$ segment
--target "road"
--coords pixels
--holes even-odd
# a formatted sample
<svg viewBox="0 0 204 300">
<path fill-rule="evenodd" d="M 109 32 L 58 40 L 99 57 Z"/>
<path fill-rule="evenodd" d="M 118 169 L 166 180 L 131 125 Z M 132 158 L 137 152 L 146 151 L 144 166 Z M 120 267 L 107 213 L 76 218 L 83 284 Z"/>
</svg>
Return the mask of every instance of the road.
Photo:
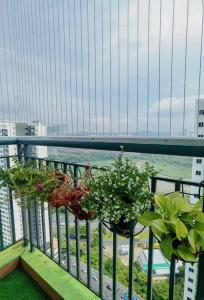
<svg viewBox="0 0 204 300">
<path fill-rule="evenodd" d="M 103 299 L 110 300 L 112 300 L 112 279 L 107 276 L 103 276 Z M 99 292 L 99 272 L 93 268 L 91 268 L 91 289 L 97 293 Z M 81 262 L 80 265 L 80 279 L 83 283 L 87 284 L 87 265 Z M 124 299 L 124 293 L 125 293 L 127 289 L 123 286 L 118 283 L 117 284 L 117 300 Z M 70 273 L 74 275 L 76 278 L 76 258 L 72 256 L 71 259 L 71 269 Z M 66 259 L 64 254 L 62 264 L 65 268 L 66 266 Z M 107 287 L 108 285 L 110 288 L 109 290 Z"/>
<path fill-rule="evenodd" d="M 112 292 L 113 294 L 112 287 L 113 283 L 112 278 L 108 278 L 110 277 L 104 275 L 103 278 L 103 299 L 108 300 L 112 300 Z M 96 269 L 92 268 L 91 269 L 91 289 L 97 293 L 99 293 L 99 273 Z M 87 265 L 84 263 L 80 262 L 80 279 L 83 283 L 87 284 Z M 117 284 L 117 300 L 119 300 L 124 299 L 124 295 L 127 290 L 128 289 L 118 283 Z M 76 258 L 72 255 L 70 260 L 71 266 L 71 268 L 70 273 L 74 275 L 75 278 L 76 276 Z M 121 245 L 129 244 L 129 239 L 118 239 L 117 243 L 118 245 L 118 250 L 120 246 Z M 104 247 L 112 247 L 113 243 L 112 239 L 108 240 L 104 240 L 103 243 Z M 64 214 L 60 214 L 60 222 L 61 228 L 64 228 L 65 224 Z M 75 221 L 75 217 L 71 214 L 70 215 L 69 222 L 70 226 L 74 225 Z M 96 220 L 95 222 L 91 222 L 91 229 L 94 229 L 98 227 L 98 221 Z M 145 237 L 145 239 L 138 241 L 134 241 L 135 244 L 139 243 L 146 244 L 148 243 L 148 241 Z M 64 252 L 63 257 L 62 264 L 66 269 L 66 255 Z M 52 221 L 54 232 L 56 229 L 56 219 L 53 215 L 53 219 Z M 142 226 L 138 225 L 137 228 L 137 232 L 141 230 Z M 80 222 L 80 224 L 84 224 L 84 222 Z M 148 229 L 147 228 L 143 231 L 147 231 Z M 137 297 L 138 300 L 142 299 L 138 297 Z M 106 287 L 109 286 L 109 288 Z M 56 259 L 57 261 L 57 256 Z"/>
</svg>

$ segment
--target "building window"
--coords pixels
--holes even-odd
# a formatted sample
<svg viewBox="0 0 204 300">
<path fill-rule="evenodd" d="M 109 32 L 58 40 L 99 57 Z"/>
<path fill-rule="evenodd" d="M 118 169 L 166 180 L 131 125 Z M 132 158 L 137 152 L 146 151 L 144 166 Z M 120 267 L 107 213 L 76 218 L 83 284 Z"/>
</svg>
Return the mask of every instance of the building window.
<svg viewBox="0 0 204 300">
<path fill-rule="evenodd" d="M 204 114 L 204 110 L 202 109 L 200 109 L 199 112 L 200 115 L 203 115 Z"/>
<path fill-rule="evenodd" d="M 187 300 L 193 300 L 189 297 L 187 297 Z"/>
<path fill-rule="evenodd" d="M 194 273 L 194 269 L 193 268 L 189 268 L 189 272 L 190 272 Z"/>
<path fill-rule="evenodd" d="M 196 159 L 196 163 L 200 163 L 198 164 L 202 163 L 202 159 Z"/>
<path fill-rule="evenodd" d="M 201 175 L 201 171 L 196 171 L 196 175 Z"/>
<path fill-rule="evenodd" d="M 198 137 L 203 137 L 203 135 L 198 135 Z"/>
<path fill-rule="evenodd" d="M 201 175 L 201 171 L 196 171 L 196 175 Z"/>
<path fill-rule="evenodd" d="M 190 292 L 192 292 L 192 289 L 190 288 L 186 289 Z"/>
<path fill-rule="evenodd" d="M 188 278 L 188 281 L 192 283 L 193 283 L 193 279 L 192 278 Z"/>
<path fill-rule="evenodd" d="M 204 122 L 199 122 L 198 125 L 200 127 L 204 127 Z"/>
</svg>

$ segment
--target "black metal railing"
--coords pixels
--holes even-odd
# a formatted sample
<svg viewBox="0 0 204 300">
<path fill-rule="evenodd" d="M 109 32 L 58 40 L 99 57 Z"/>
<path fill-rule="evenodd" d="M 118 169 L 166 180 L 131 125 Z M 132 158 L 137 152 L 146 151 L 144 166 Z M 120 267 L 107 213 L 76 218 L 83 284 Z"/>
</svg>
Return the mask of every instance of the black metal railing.
<svg viewBox="0 0 204 300">
<path fill-rule="evenodd" d="M 92 269 L 92 258 L 91 235 L 92 225 L 90 221 L 79 222 L 67 209 L 52 208 L 43 204 L 38 208 L 22 210 L 23 222 L 23 239 L 30 244 L 31 251 L 36 247 L 51 259 L 79 280 L 95 293 L 102 299 L 122 299 L 122 295 L 126 292 L 129 300 L 133 298 L 133 294 L 137 294 L 137 287 L 135 291 L 134 264 L 134 249 L 137 243 L 132 236 L 128 241 L 129 245 L 128 286 L 124 287 L 118 281 L 117 263 L 118 253 L 118 239 L 117 234 L 112 234 L 112 278 L 109 278 L 104 275 L 104 246 L 103 223 L 96 224 L 98 237 L 98 270 Z M 203 198 L 203 193 L 204 183 L 193 182 L 189 180 L 175 179 L 163 177 L 154 177 L 151 181 L 151 191 L 154 193 L 162 191 L 161 188 L 164 183 L 168 185 L 165 193 L 171 193 L 177 190 L 184 195 Z M 44 163 L 56 169 L 60 169 L 65 173 L 70 173 L 74 176 L 76 185 L 90 166 L 73 162 L 65 162 L 27 156 L 27 145 L 22 146 L 18 145 L 18 151 L 19 159 L 26 160 L 35 160 L 39 166 Z M 145 299 L 149 300 L 153 299 L 154 276 L 153 272 L 154 238 L 150 229 L 148 243 L 148 258 L 147 287 Z M 200 300 L 204 299 L 204 293 L 202 285 L 202 280 L 204 273 L 204 259 L 201 255 L 198 265 L 197 287 L 196 300 Z M 176 261 L 173 257 L 170 263 L 169 286 L 169 300 L 174 300 L 175 273 Z M 13 196 L 9 190 L 9 197 L 11 225 L 11 245 L 17 241 L 15 229 L 15 215 L 13 209 Z M 86 230 L 86 264 L 81 258 L 81 250 L 80 225 L 84 223 Z M 0 250 L 8 246 L 4 242 L 4 236 L 2 230 L 2 216 L 0 211 Z M 12 157 L 0 158 L 6 160 L 8 169 L 11 165 L 11 161 Z M 62 247 L 62 228 L 64 228 L 65 238 L 65 246 Z M 75 247 L 74 256 L 71 252 L 71 242 L 74 242 Z M 74 225 L 74 236 L 70 232 L 72 220 Z M 110 282 L 111 290 L 107 290 L 107 280 Z M 94 278 L 93 274 L 97 274 L 96 281 Z M 95 165 L 92 169 L 98 169 Z M 194 188 L 198 189 L 196 194 Z M 138 299 L 142 299 L 138 294 Z M 154 206 L 150 209 L 154 210 Z"/>
</svg>

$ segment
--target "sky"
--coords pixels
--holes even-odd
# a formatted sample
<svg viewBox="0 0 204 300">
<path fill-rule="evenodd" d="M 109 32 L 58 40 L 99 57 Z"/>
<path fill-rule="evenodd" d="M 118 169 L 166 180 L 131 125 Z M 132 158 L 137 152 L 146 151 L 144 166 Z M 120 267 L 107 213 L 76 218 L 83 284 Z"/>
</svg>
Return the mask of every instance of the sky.
<svg viewBox="0 0 204 300">
<path fill-rule="evenodd" d="M 34 0 L 1 0 L 0 23 L 0 118 L 4 120 L 13 120 L 27 122 L 38 120 L 49 126 L 59 126 L 61 135 L 80 134 L 111 134 L 176 135 L 180 134 L 189 135 L 194 126 L 195 99 L 203 97 L 204 93 L 202 22 L 203 18 L 203 0 Z"/>
</svg>

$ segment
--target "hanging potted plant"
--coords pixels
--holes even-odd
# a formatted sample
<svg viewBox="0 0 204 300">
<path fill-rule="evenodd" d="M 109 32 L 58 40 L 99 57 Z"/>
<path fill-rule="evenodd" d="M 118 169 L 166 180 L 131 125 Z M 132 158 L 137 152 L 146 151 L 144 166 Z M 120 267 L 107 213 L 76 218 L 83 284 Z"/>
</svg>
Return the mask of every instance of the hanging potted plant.
<svg viewBox="0 0 204 300">
<path fill-rule="evenodd" d="M 195 205 L 191 205 L 186 197 L 182 197 L 179 193 L 174 193 L 166 196 L 162 195 L 155 195 L 156 212 L 147 212 L 139 217 L 139 221 L 142 225 L 150 227 L 154 235 L 158 240 L 160 244 L 160 248 L 164 256 L 169 260 L 171 260 L 172 254 L 177 259 L 187 262 L 197 262 L 199 254 L 204 250 L 204 214 L 202 211 L 202 203 L 200 199 Z"/>
<path fill-rule="evenodd" d="M 39 206 L 43 202 L 48 202 L 51 207 L 55 207 L 66 206 L 79 220 L 86 220 L 92 217 L 93 213 L 84 211 L 81 206 L 80 203 L 87 191 L 86 187 L 81 183 L 78 188 L 74 186 L 74 179 L 61 171 L 49 168 L 45 165 L 42 165 L 40 169 L 36 167 L 36 165 L 34 161 L 24 163 L 14 159 L 15 165 L 9 169 L 0 168 L 0 186 L 10 188 L 14 194 L 20 206 L 25 207 Z"/>
<path fill-rule="evenodd" d="M 93 218 L 101 221 L 113 232 L 115 232 L 124 237 L 128 237 L 133 233 L 137 220 L 138 216 L 148 210 L 153 199 L 153 195 L 149 189 L 149 179 L 157 173 L 153 167 L 148 163 L 146 163 L 142 171 L 132 162 L 128 159 L 122 157 L 122 153 L 118 157 L 106 171 L 101 171 L 88 179 L 86 183 L 89 191 L 86 194 L 82 201 L 82 206 L 84 210 L 88 212 L 93 211 L 94 213 Z"/>
<path fill-rule="evenodd" d="M 29 207 L 33 206 L 33 199 L 35 199 L 35 205 L 40 205 L 42 201 L 46 201 L 48 194 L 58 185 L 60 181 L 55 173 L 55 171 L 46 167 L 45 165 L 42 165 L 40 169 L 37 168 L 35 162 L 31 161 L 26 163 L 19 162 L 17 158 L 13 158 L 14 164 L 13 168 L 6 169 L 0 168 L 0 187 L 9 187 L 14 194 L 15 198 L 20 206 L 25 207 Z"/>
<path fill-rule="evenodd" d="M 56 188 L 50 193 L 48 197 L 48 201 L 52 207 L 57 207 L 64 206 L 80 220 L 86 220 L 90 219 L 93 215 L 93 213 L 91 212 L 87 212 L 82 208 L 81 203 L 82 200 L 87 192 L 87 188 L 83 185 L 82 184 L 78 187 L 73 187 L 74 184 L 72 180 L 72 184 L 68 185 L 62 185 Z"/>
</svg>

